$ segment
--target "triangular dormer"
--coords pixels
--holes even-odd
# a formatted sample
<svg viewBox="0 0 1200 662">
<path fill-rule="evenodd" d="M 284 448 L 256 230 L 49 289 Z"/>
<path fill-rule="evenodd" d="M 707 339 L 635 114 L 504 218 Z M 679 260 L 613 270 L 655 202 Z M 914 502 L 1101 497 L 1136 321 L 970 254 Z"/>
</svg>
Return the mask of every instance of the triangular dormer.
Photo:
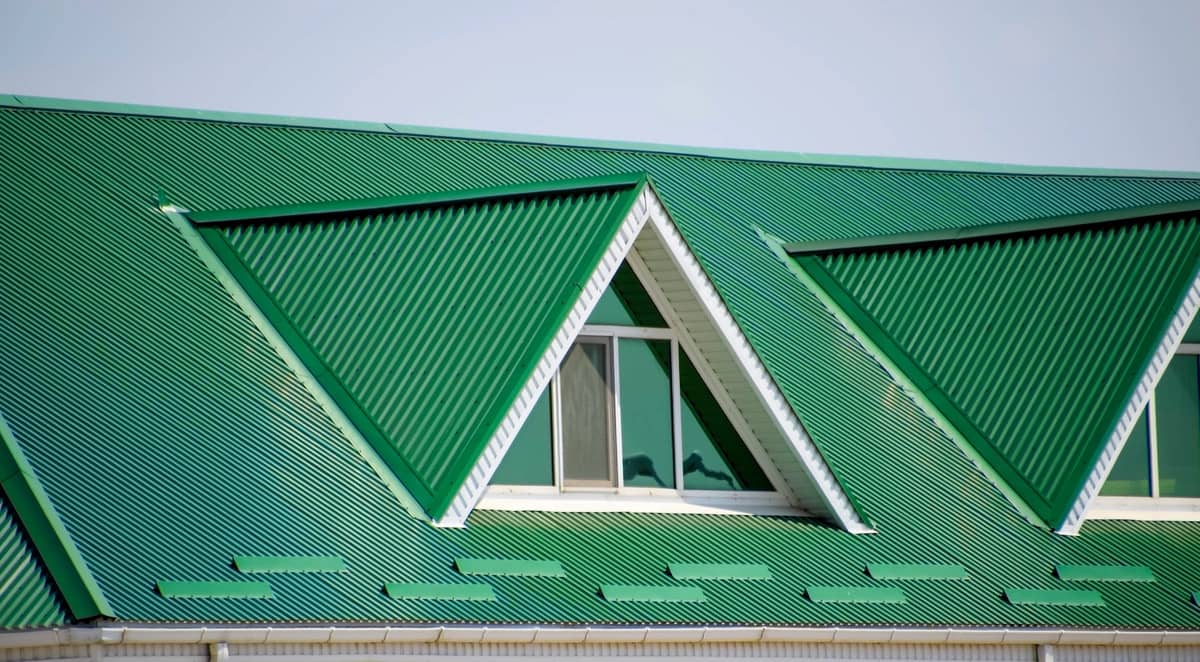
<svg viewBox="0 0 1200 662">
<path fill-rule="evenodd" d="M 786 511 L 824 517 L 852 531 L 867 531 L 713 288 L 644 176 L 634 175 L 318 205 L 189 214 L 188 218 L 223 269 L 227 287 L 276 344 L 366 456 L 389 469 L 414 510 L 447 527 L 464 524 L 529 415 L 538 416 L 538 402 L 581 335 L 598 328 L 608 305 L 603 293 L 636 282 L 644 309 L 655 311 L 667 342 L 679 354 L 676 371 L 684 392 L 703 383 L 705 416 L 721 433 L 726 471 L 703 455 L 687 475 L 745 475 L 744 483 L 773 496 Z"/>
</svg>

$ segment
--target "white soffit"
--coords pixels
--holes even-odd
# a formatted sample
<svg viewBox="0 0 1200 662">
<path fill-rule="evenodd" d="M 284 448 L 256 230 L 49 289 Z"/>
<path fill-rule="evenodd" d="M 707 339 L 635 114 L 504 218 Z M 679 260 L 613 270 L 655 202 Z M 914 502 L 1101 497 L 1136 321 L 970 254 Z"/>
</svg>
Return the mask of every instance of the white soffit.
<svg viewBox="0 0 1200 662">
<path fill-rule="evenodd" d="M 832 520 L 854 534 L 872 532 L 850 505 L 850 501 L 740 329 L 652 188 L 645 186 L 563 324 L 447 510 L 437 526 L 461 526 L 487 490 L 488 484 L 516 435 L 623 260 L 628 260 L 670 324 L 679 332 L 681 347 L 686 350 L 733 421 L 774 486 L 804 509 Z"/>
<path fill-rule="evenodd" d="M 1100 455 L 1099 459 L 1089 476 L 1063 524 L 1058 528 L 1058 532 L 1067 535 L 1076 535 L 1087 517 L 1089 509 L 1107 479 L 1139 417 L 1165 370 L 1181 344 L 1184 336 L 1200 308 L 1200 272 L 1197 272 L 1170 324 Z"/>
</svg>

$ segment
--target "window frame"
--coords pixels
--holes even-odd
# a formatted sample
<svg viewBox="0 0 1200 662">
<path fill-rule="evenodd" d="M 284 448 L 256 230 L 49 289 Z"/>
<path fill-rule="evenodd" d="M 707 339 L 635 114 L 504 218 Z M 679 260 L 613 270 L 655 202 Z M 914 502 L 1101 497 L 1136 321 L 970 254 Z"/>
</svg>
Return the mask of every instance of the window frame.
<svg viewBox="0 0 1200 662">
<path fill-rule="evenodd" d="M 550 396 L 552 485 L 489 484 L 477 508 L 488 510 L 542 510 L 572 512 L 665 512 L 775 515 L 796 515 L 801 512 L 778 490 L 712 490 L 684 488 L 682 417 L 682 397 L 680 379 L 680 339 L 673 328 L 596 324 L 584 324 L 571 346 L 580 341 L 604 341 L 608 348 L 608 369 L 611 379 L 610 406 L 612 449 L 615 458 L 616 486 L 565 485 L 564 479 L 561 380 L 557 369 L 547 386 Z M 670 381 L 673 488 L 625 486 L 621 410 L 620 339 L 670 341 Z"/>
<path fill-rule="evenodd" d="M 1157 383 L 1150 393 L 1146 406 L 1147 445 L 1149 469 L 1149 496 L 1107 496 L 1097 493 L 1087 513 L 1087 518 L 1098 519 L 1164 520 L 1171 521 L 1200 521 L 1200 497 L 1165 497 L 1160 494 L 1160 476 L 1158 450 L 1157 409 Z M 1182 342 L 1171 357 L 1171 362 L 1178 356 L 1200 356 L 1200 342 Z M 1121 454 L 1112 461 L 1114 467 Z M 1133 440 L 1126 439 L 1126 444 Z"/>
</svg>

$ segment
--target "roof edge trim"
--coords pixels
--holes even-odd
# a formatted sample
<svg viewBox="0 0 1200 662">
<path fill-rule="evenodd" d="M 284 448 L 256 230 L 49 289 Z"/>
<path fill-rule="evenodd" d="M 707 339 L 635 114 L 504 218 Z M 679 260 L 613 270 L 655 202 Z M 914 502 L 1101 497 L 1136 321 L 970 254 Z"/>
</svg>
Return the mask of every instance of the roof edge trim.
<svg viewBox="0 0 1200 662">
<path fill-rule="evenodd" d="M 1132 169 L 1026 165 L 905 157 L 883 157 L 691 146 L 644 142 L 579 138 L 508 132 L 483 131 L 391 123 L 249 113 L 10 94 L 0 94 L 0 106 L 25 109 L 155 117 L 225 123 L 378 133 L 418 137 L 514 143 L 558 147 L 627 151 L 675 156 L 865 170 L 900 170 L 965 174 L 1078 177 L 1114 177 L 1152 179 L 1200 179 L 1200 172 L 1145 169 Z"/>
<path fill-rule="evenodd" d="M 317 377 L 260 306 L 260 302 L 243 285 L 254 286 L 252 276 L 247 284 L 245 278 L 239 279 L 216 253 L 214 247 L 187 218 L 183 210 L 165 207 L 162 209 L 205 266 L 293 372 L 337 428 L 356 449 L 410 515 L 422 519 L 426 518 L 425 511 L 409 490 L 397 477 L 394 470 L 376 451 L 374 447 L 351 421 L 342 406 L 325 388 Z M 265 303 L 273 306 L 268 297 Z"/>
<path fill-rule="evenodd" d="M 308 644 L 331 641 L 363 644 L 396 643 L 505 643 L 561 644 L 664 643 L 705 644 L 752 643 L 811 643 L 1002 644 L 1027 646 L 1034 644 L 1107 645 L 1200 645 L 1200 630 L 1051 628 L 942 627 L 746 626 L 570 626 L 543 624 L 521 625 L 442 625 L 437 623 L 403 626 L 386 623 L 375 625 L 316 625 L 250 626 L 221 623 L 203 623 L 185 626 L 165 625 L 125 625 L 94 627 L 70 627 L 0 633 L 0 650 L 73 645 L 228 644 L 262 644 L 268 642 Z"/>
<path fill-rule="evenodd" d="M 8 499 L 59 593 L 75 618 L 81 620 L 103 617 L 113 617 L 115 613 L 96 582 L 39 480 L 22 452 L 8 423 L 0 412 L 0 488 Z"/>
<path fill-rule="evenodd" d="M 1117 420 L 1112 424 L 1107 442 L 1098 451 L 1091 471 L 1080 486 L 1075 500 L 1057 530 L 1064 535 L 1076 535 L 1087 517 L 1087 511 L 1100 491 L 1121 453 L 1143 409 L 1147 404 L 1154 390 L 1200 309 L 1200 260 L 1193 267 L 1190 283 L 1174 306 L 1174 313 L 1167 322 L 1157 346 L 1140 371 L 1141 377 L 1133 387 Z"/>
<path fill-rule="evenodd" d="M 792 242 L 784 244 L 784 250 L 794 256 L 798 256 L 890 248 L 913 248 L 975 240 L 1044 233 L 1087 226 L 1100 225 L 1122 221 L 1200 211 L 1200 199 L 1146 206 L 1026 220 L 982 226 L 865 237 L 807 242 Z"/>
<path fill-rule="evenodd" d="M 1049 525 L 1027 500 L 1017 493 L 1000 469 L 1009 465 L 967 417 L 958 410 L 932 379 L 921 370 L 888 335 L 838 284 L 814 256 L 790 256 L 779 239 L 759 229 L 762 239 L 840 321 L 850 333 L 893 377 L 919 406 L 1008 500 L 1019 513 L 1034 525 L 1047 529 Z M 1006 473 L 1021 481 L 1019 474 L 1010 468 Z"/>
<path fill-rule="evenodd" d="M 441 206 L 481 200 L 533 196 L 559 192 L 577 192 L 632 187 L 644 182 L 648 176 L 644 173 L 628 173 L 622 174 L 560 180 L 513 185 L 362 199 L 209 211 L 194 211 L 187 214 L 189 220 L 198 225 L 244 222 L 300 216 L 309 216 L 422 206 Z"/>
<path fill-rule="evenodd" d="M 547 348 L 510 401 L 511 405 L 491 427 L 491 436 L 470 469 L 457 480 L 459 488 L 439 510 L 435 524 L 442 527 L 461 527 L 487 490 L 488 484 L 535 404 L 547 386 L 605 290 L 646 222 L 646 192 L 649 188 L 647 177 L 641 176 L 637 186 L 631 190 L 629 202 L 625 207 L 624 218 L 598 260 L 597 265 L 580 289 L 579 295 L 543 344 Z"/>
</svg>

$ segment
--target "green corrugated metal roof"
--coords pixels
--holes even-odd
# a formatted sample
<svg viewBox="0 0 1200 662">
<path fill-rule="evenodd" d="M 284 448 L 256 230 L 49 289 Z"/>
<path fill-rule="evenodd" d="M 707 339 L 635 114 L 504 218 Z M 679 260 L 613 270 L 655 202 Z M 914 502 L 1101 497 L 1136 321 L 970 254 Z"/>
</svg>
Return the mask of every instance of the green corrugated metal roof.
<svg viewBox="0 0 1200 662">
<path fill-rule="evenodd" d="M 1085 527 L 1081 536 L 1067 539 L 1029 525 L 842 325 L 757 231 L 799 242 L 952 228 L 1197 199 L 1200 183 L 1193 180 L 915 171 L 714 158 L 639 150 L 546 145 L 339 129 L 24 109 L 0 109 L 7 158 L 0 160 L 0 267 L 9 286 L 0 289 L 0 408 L 118 619 L 136 620 L 625 623 L 951 624 L 1200 627 L 1200 612 L 1190 602 L 1200 524 Z M 176 205 L 198 212 L 407 195 L 632 172 L 647 171 L 706 270 L 835 474 L 879 533 L 860 537 L 805 519 L 683 515 L 475 513 L 464 530 L 441 530 L 411 517 L 357 448 L 347 439 L 156 206 L 160 189 Z M 244 581 L 228 559 L 249 552 L 266 555 L 340 555 L 349 573 L 271 575 L 271 600 L 167 600 L 152 590 L 156 580 Z M 569 570 L 567 577 L 492 576 L 496 601 L 395 600 L 381 589 L 386 584 L 461 584 L 454 558 L 555 558 Z M 1056 564 L 1148 564 L 1158 582 L 1104 584 L 1105 607 L 1013 606 L 1000 598 L 1005 588 L 1057 589 Z M 679 559 L 695 563 L 765 563 L 773 578 L 759 581 L 687 580 L 704 590 L 704 603 L 609 603 L 596 592 L 599 585 L 681 585 L 663 569 Z M 863 574 L 867 563 L 957 564 L 971 569 L 970 580 L 950 582 L 880 581 Z M 805 586 L 903 587 L 906 604 L 819 604 L 802 598 Z"/>
<path fill-rule="evenodd" d="M 41 564 L 32 543 L 25 534 L 15 516 L 7 499 L 0 491 L 0 630 L 64 625 L 70 621 L 69 615 L 46 571 Z"/>
<path fill-rule="evenodd" d="M 604 189 L 578 181 L 579 190 L 550 187 L 484 198 L 468 195 L 464 201 L 409 201 L 397 210 L 397 201 L 377 201 L 383 209 L 318 214 L 264 222 L 230 222 L 204 228 L 204 236 L 255 301 L 418 502 L 435 518 L 441 516 L 565 319 L 640 192 L 639 179 L 603 180 Z"/>
<path fill-rule="evenodd" d="M 1200 226 L 1193 215 L 961 241 L 949 240 L 916 247 L 883 247 L 796 257 L 798 264 L 817 281 L 942 412 L 998 474 L 1046 521 L 1057 526 L 1067 515 L 1192 280 L 1200 253 Z"/>
</svg>

